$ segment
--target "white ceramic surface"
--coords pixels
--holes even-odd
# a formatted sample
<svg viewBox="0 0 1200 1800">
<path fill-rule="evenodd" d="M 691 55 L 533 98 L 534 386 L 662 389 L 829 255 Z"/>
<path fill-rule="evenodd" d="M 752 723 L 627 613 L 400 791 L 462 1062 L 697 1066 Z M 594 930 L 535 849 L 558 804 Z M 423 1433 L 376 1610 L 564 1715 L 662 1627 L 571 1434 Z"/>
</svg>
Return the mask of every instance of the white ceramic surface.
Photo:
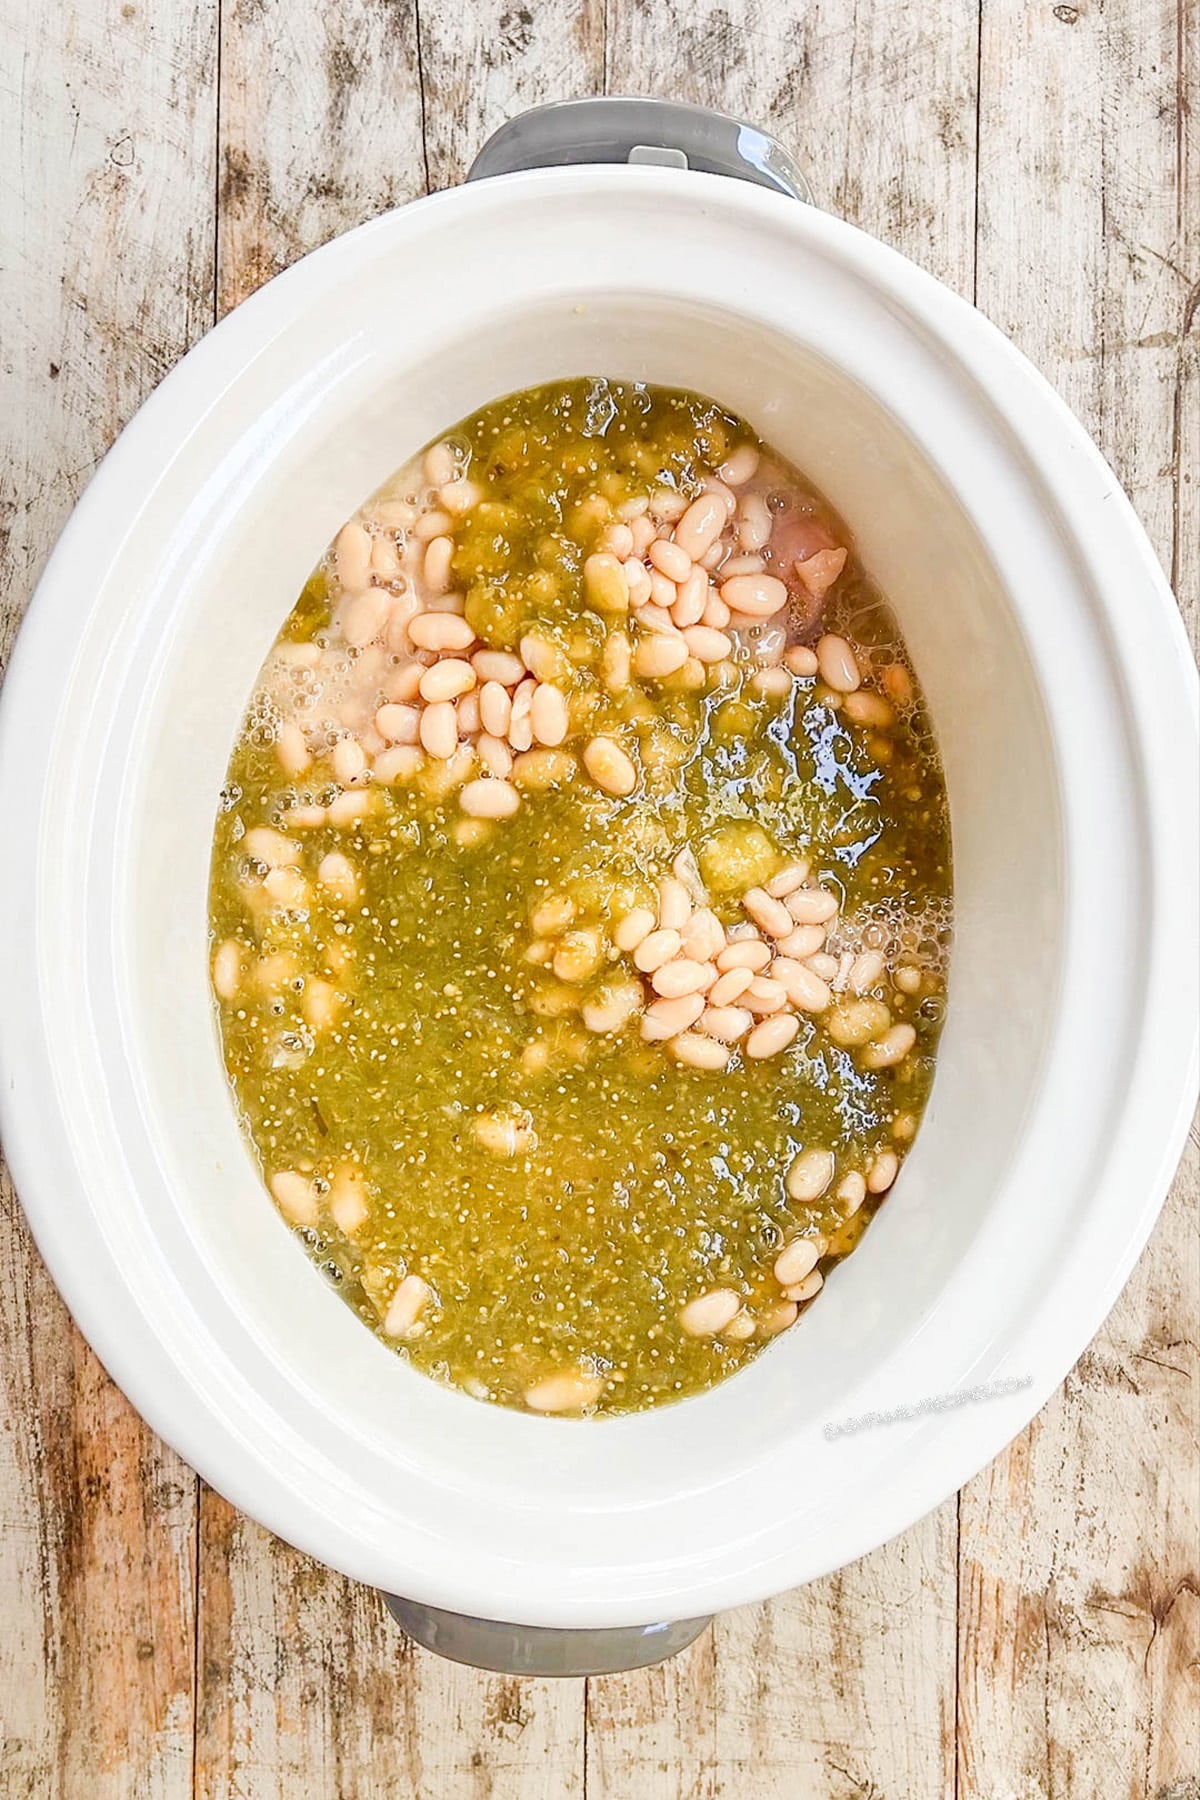
<svg viewBox="0 0 1200 1800">
<path fill-rule="evenodd" d="M 273 281 L 209 336 L 160 387 L 101 467 L 56 550 L 19 641 L 0 711 L 0 1048 L 3 1122 L 18 1188 L 51 1270 L 90 1341 L 142 1412 L 218 1489 L 285 1537 L 352 1576 L 447 1609 L 543 1625 L 614 1625 L 698 1614 L 792 1586 L 860 1555 L 938 1503 L 1007 1443 L 1059 1382 L 1113 1303 L 1153 1222 L 1178 1154 L 1195 1090 L 1195 679 L 1165 580 L 1113 475 L 1044 381 L 981 316 L 903 259 L 834 218 L 740 184 L 669 169 L 592 168 L 512 176 L 421 201 L 349 234 Z M 411 1372 L 365 1331 L 314 1270 L 266 1200 L 236 1128 L 217 1052 L 206 982 L 205 888 L 211 824 L 228 752 L 256 669 L 301 584 L 338 522 L 410 450 L 485 400 L 531 382 L 592 371 L 695 386 L 739 411 L 815 478 L 857 531 L 865 561 L 893 599 L 934 710 L 951 794 L 959 914 L 950 1008 L 931 1111 L 894 1196 L 813 1309 L 746 1371 L 708 1395 L 644 1417 L 591 1423 L 536 1419 L 476 1404 Z M 1029 1381 L 1011 1396 L 831 1439 L 826 1424 L 1005 1376 Z"/>
</svg>

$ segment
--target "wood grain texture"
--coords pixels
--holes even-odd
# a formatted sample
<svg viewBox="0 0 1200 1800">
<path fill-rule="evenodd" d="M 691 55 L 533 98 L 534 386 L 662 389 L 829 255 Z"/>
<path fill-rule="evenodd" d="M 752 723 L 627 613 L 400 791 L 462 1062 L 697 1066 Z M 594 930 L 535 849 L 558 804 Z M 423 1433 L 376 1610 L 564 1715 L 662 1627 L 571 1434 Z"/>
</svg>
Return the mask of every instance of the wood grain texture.
<svg viewBox="0 0 1200 1800">
<path fill-rule="evenodd" d="M 427 165 L 430 185 L 435 190 L 462 180 L 486 137 L 508 118 L 530 107 L 602 89 L 604 54 L 604 0 L 477 0 L 465 7 L 452 0 L 421 0 L 420 54 L 425 111 Z"/>
<path fill-rule="evenodd" d="M 454 1668 L 409 1645 L 371 1594 L 296 1553 L 205 1490 L 138 1421 L 70 1326 L 5 1186 L 0 1222 L 0 1796 L 8 1800 L 807 1800 L 1200 1800 L 1200 1494 L 1200 1252 L 1196 1232 L 1200 1162 L 1196 1145 L 1130 1288 L 1062 1391 L 1017 1444 L 954 1502 L 848 1571 L 723 1619 L 679 1660 L 648 1672 L 581 1683 L 518 1682 Z M 1200 161 L 1196 154 L 1196 0 L 981 1 L 971 0 L 697 0 L 346 0 L 335 7 L 242 0 L 71 0 L 34 20 L 18 0 L 0 0 L 4 58 L 0 177 L 7 187 L 0 289 L 9 402 L 0 414 L 0 529 L 6 637 L 56 532 L 96 461 L 140 399 L 211 319 L 305 251 L 400 200 L 459 179 L 488 132 L 520 107 L 601 88 L 699 99 L 762 121 L 790 144 L 826 202 L 971 296 L 1023 345 L 1098 436 L 1142 513 L 1196 632 L 1200 629 Z"/>
<path fill-rule="evenodd" d="M 715 1623 L 718 1767 L 724 1784 L 718 1792 L 751 1800 L 882 1800 L 886 1796 L 940 1800 L 954 1795 L 956 1509 L 952 1500 L 898 1539 L 836 1574 L 758 1607 L 723 1616 Z"/>
<path fill-rule="evenodd" d="M 1027 1433 L 962 1495 L 959 1764 L 962 1793 L 1036 1800 L 1095 1794 L 1118 1800 L 1200 1793 L 1200 1351 L 1200 1247 L 1197 1240 L 1197 1164 L 1194 1144 L 1146 1253 L 1106 1326 Z M 1195 434 L 1183 401 L 1195 371 L 1196 209 L 1184 182 L 1190 130 L 1180 17 L 1167 0 L 1107 0 L 1107 4 L 1031 9 L 1013 0 L 985 0 L 982 67 L 979 302 L 1035 359 L 1090 426 L 1131 495 L 1167 568 L 1174 559 L 1194 602 L 1197 525 Z M 1030 85 L 1045 103 L 1029 107 Z"/>
<path fill-rule="evenodd" d="M 0 168 L 4 185 L 0 301 L 6 398 L 0 413 L 0 649 L 7 642 L 55 537 L 93 468 L 134 408 L 211 320 L 216 0 L 144 8 L 111 0 L 76 0 L 66 8 L 6 9 L 0 24 Z M 35 1251 L 7 1179 L 0 1178 L 0 1631 L 0 1792 L 6 1800 L 184 1800 L 192 1786 L 195 1477 L 144 1427 L 76 1333 Z"/>
<path fill-rule="evenodd" d="M 653 1669 L 590 1679 L 587 1684 L 586 1789 L 588 1800 L 617 1800 L 636 1795 L 637 1800 L 715 1800 L 725 1792 L 725 1770 L 719 1758 L 715 1628 L 708 1629 L 685 1653 Z M 748 1788 L 745 1800 L 759 1800 Z"/>
<path fill-rule="evenodd" d="M 900 7 L 891 0 L 859 0 L 853 8 L 837 0 L 729 0 L 721 5 L 692 6 L 687 0 L 611 0 L 606 65 L 609 92 L 641 92 L 707 104 L 762 123 L 793 152 L 812 181 L 817 201 L 895 246 L 960 291 L 970 292 L 974 259 L 976 76 L 978 56 L 978 11 L 974 0 L 926 0 Z"/>
<path fill-rule="evenodd" d="M 415 1800 L 571 1800 L 582 1793 L 581 1754 L 582 1683 L 518 1681 L 459 1668 L 416 1648 L 398 1630 L 375 1593 L 300 1555 L 208 1491 L 205 1511 L 195 1800 L 372 1800 L 391 1794 Z"/>
<path fill-rule="evenodd" d="M 95 465 L 137 405 L 212 321 L 213 111 L 217 0 L 172 1 L 152 15 L 120 0 L 73 0 L 36 18 L 19 4 L 0 8 L 0 66 L 5 94 L 0 116 L 3 193 L 3 371 L 8 393 L 0 424 L 0 550 L 7 642 L 52 544 Z"/>
<path fill-rule="evenodd" d="M 337 6 L 288 5 L 284 0 L 224 0 L 221 10 L 218 308 L 222 314 L 277 272 L 333 236 L 426 191 L 415 0 L 340 0 Z"/>
</svg>

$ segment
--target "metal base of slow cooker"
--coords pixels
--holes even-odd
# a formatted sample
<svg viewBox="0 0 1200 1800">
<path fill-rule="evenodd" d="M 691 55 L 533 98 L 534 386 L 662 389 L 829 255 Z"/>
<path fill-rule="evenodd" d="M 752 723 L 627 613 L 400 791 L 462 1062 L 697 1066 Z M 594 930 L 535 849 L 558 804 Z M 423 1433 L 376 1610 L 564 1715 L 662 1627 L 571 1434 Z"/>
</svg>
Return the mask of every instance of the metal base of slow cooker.
<svg viewBox="0 0 1200 1800">
<path fill-rule="evenodd" d="M 540 1677 L 575 1677 L 619 1672 L 645 1667 L 667 1659 L 688 1647 L 711 1621 L 709 1617 L 631 1627 L 591 1629 L 561 1629 L 537 1627 L 480 1619 L 448 1612 L 384 1593 L 381 1597 L 390 1613 L 409 1636 L 426 1648 L 450 1660 L 492 1672 Z"/>
</svg>

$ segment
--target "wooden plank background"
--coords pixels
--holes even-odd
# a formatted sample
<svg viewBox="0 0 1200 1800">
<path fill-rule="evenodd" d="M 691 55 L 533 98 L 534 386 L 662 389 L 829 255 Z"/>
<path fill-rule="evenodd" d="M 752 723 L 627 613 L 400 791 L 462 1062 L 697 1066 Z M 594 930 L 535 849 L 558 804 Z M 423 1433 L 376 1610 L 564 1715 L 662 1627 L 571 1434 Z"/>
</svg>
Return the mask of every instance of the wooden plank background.
<svg viewBox="0 0 1200 1800">
<path fill-rule="evenodd" d="M 0 1217 L 0 1797 L 9 1800 L 906 1800 L 1200 1800 L 1200 1161 L 1194 1141 L 1158 1228 L 1122 1300 L 1053 1403 L 987 1472 L 903 1537 L 824 1582 L 722 1619 L 684 1658 L 640 1675 L 555 1684 L 483 1676 L 442 1663 L 403 1640 L 368 1593 L 297 1554 L 210 1493 L 134 1416 L 68 1322 L 5 1183 Z M 6 644 L 54 538 L 97 461 L 146 392 L 212 321 L 301 253 L 376 212 L 459 178 L 488 131 L 523 106 L 580 92 L 646 92 L 716 104 L 763 121 L 795 150 L 825 203 L 901 249 L 971 299 L 1021 344 L 1087 422 L 1131 493 L 1196 632 L 1200 581 L 1200 162 L 1196 147 L 1197 18 L 1188 0 L 524 0 L 61 0 L 51 8 L 1 0 L 0 541 Z"/>
</svg>

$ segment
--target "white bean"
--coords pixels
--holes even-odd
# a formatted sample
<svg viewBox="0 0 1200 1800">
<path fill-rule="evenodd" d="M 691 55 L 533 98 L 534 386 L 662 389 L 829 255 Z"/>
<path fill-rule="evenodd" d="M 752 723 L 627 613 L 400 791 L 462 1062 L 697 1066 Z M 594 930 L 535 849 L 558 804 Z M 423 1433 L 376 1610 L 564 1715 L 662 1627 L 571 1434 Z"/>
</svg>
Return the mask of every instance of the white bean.
<svg viewBox="0 0 1200 1800">
<path fill-rule="evenodd" d="M 784 1289 L 786 1299 L 798 1303 L 807 1302 L 823 1287 L 824 1278 L 819 1270 L 814 1269 L 798 1283 Z"/>
<path fill-rule="evenodd" d="M 503 737 L 482 731 L 477 741 L 477 747 L 481 760 L 491 775 L 500 779 L 506 779 L 512 772 L 514 757 L 511 748 Z"/>
<path fill-rule="evenodd" d="M 715 965 L 708 963 L 698 963 L 683 957 L 670 961 L 654 971 L 651 977 L 651 985 L 656 993 L 664 998 L 676 998 L 711 987 L 717 976 Z"/>
<path fill-rule="evenodd" d="M 693 914 L 683 930 L 683 948 L 685 953 L 694 960 L 703 962 L 712 961 L 725 946 L 725 934 L 721 923 L 710 909 L 701 907 Z"/>
<path fill-rule="evenodd" d="M 821 678 L 827 686 L 839 692 L 847 694 L 856 690 L 860 686 L 861 676 L 852 648 L 845 638 L 833 633 L 827 633 L 818 640 L 816 647 L 817 662 Z"/>
<path fill-rule="evenodd" d="M 514 751 L 523 752 L 530 750 L 533 741 L 532 712 L 533 699 L 537 683 L 527 676 L 517 687 L 513 696 L 507 736 Z"/>
<path fill-rule="evenodd" d="M 334 777 L 344 787 L 356 782 L 366 769 L 367 759 L 362 746 L 355 737 L 346 736 L 338 739 L 333 748 L 331 760 Z"/>
<path fill-rule="evenodd" d="M 456 473 L 456 458 L 452 448 L 445 440 L 431 445 L 425 452 L 422 465 L 424 477 L 429 486 L 439 488 L 447 482 L 453 479 Z"/>
<path fill-rule="evenodd" d="M 806 860 L 790 862 L 765 884 L 765 890 L 772 898 L 784 899 L 802 885 L 807 878 L 810 866 Z"/>
<path fill-rule="evenodd" d="M 794 1324 L 798 1315 L 798 1306 L 790 1300 L 785 1300 L 778 1305 L 767 1310 L 758 1317 L 758 1332 L 766 1338 L 779 1334 Z"/>
<path fill-rule="evenodd" d="M 505 780 L 490 777 L 467 782 L 460 792 L 460 804 L 464 813 L 475 818 L 496 819 L 510 816 L 518 810 L 522 800 L 518 790 Z"/>
<path fill-rule="evenodd" d="M 687 1335 L 695 1337 L 711 1337 L 721 1332 L 730 1324 L 741 1308 L 740 1297 L 731 1290 L 718 1288 L 696 1297 L 685 1305 L 680 1314 L 680 1325 Z"/>
<path fill-rule="evenodd" d="M 473 739 L 479 732 L 481 727 L 478 690 L 472 690 L 460 696 L 456 702 L 457 719 L 459 735 L 465 739 Z"/>
<path fill-rule="evenodd" d="M 738 446 L 718 471 L 723 483 L 732 488 L 739 487 L 752 478 L 757 471 L 760 459 L 759 451 L 750 442 Z"/>
<path fill-rule="evenodd" d="M 708 993 L 709 1004 L 715 1007 L 722 1008 L 730 1006 L 751 986 L 754 979 L 754 972 L 747 968 L 734 968 L 719 976 Z"/>
<path fill-rule="evenodd" d="M 534 741 L 548 747 L 556 747 L 565 739 L 569 725 L 569 714 L 567 701 L 561 690 L 552 684 L 542 682 L 534 693 L 531 705 L 531 724 Z"/>
<path fill-rule="evenodd" d="M 836 1191 L 836 1197 L 847 1212 L 852 1214 L 858 1210 L 866 1196 L 867 1188 L 863 1175 L 857 1171 L 851 1171 L 840 1182 Z"/>
<path fill-rule="evenodd" d="M 672 583 L 677 586 L 688 578 L 691 572 L 693 558 L 677 543 L 664 538 L 658 538 L 649 546 L 648 557 L 652 565 Z"/>
<path fill-rule="evenodd" d="M 432 538 L 426 546 L 423 563 L 423 577 L 425 585 L 432 594 L 443 594 L 451 587 L 451 565 L 454 549 L 453 541 L 447 536 Z"/>
<path fill-rule="evenodd" d="M 441 487 L 439 497 L 444 509 L 454 517 L 460 517 L 473 508 L 482 499 L 482 490 L 476 483 L 461 477 L 444 483 Z"/>
<path fill-rule="evenodd" d="M 688 1030 L 670 1039 L 669 1047 L 679 1062 L 689 1066 L 714 1072 L 726 1069 L 732 1052 L 716 1040 L 702 1035 L 694 1031 Z"/>
<path fill-rule="evenodd" d="M 400 1281 L 391 1299 L 381 1328 L 386 1336 L 402 1339 L 414 1335 L 419 1319 L 419 1315 L 430 1299 L 432 1290 L 422 1278 L 414 1274 L 409 1274 Z"/>
<path fill-rule="evenodd" d="M 330 803 L 327 809 L 327 819 L 330 824 L 340 828 L 363 816 L 369 810 L 371 802 L 370 795 L 361 788 L 352 788 L 339 793 Z"/>
<path fill-rule="evenodd" d="M 419 542 L 426 542 L 438 536 L 444 536 L 452 529 L 453 521 L 449 513 L 440 509 L 433 509 L 418 516 L 411 529 L 413 538 Z"/>
<path fill-rule="evenodd" d="M 737 533 L 739 547 L 745 552 L 758 552 L 766 546 L 771 536 L 773 521 L 768 505 L 760 494 L 750 494 L 743 497 L 739 504 L 739 518 Z"/>
<path fill-rule="evenodd" d="M 651 931 L 640 940 L 634 949 L 633 958 L 636 967 L 644 973 L 653 973 L 679 955 L 682 947 L 682 936 L 676 928 L 660 928 Z"/>
<path fill-rule="evenodd" d="M 465 619 L 456 613 L 427 611 L 418 614 L 408 622 L 408 634 L 412 642 L 421 649 L 441 652 L 466 650 L 474 641 L 474 632 Z"/>
<path fill-rule="evenodd" d="M 787 601 L 787 586 L 777 577 L 765 574 L 734 575 L 721 583 L 721 597 L 732 610 L 754 618 L 769 617 L 780 611 Z"/>
<path fill-rule="evenodd" d="M 772 978 L 781 983 L 792 1006 L 803 1012 L 818 1013 L 825 1011 L 832 1002 L 832 993 L 828 984 L 806 965 L 789 957 L 776 960 L 772 965 Z"/>
<path fill-rule="evenodd" d="M 866 951 L 856 957 L 850 968 L 846 985 L 853 994 L 860 995 L 866 993 L 879 982 L 885 970 L 885 959 L 879 951 Z"/>
<path fill-rule="evenodd" d="M 295 775 L 303 773 L 310 767 L 312 759 L 302 729 L 294 722 L 286 722 L 279 727 L 275 746 L 277 759 L 286 774 Z"/>
<path fill-rule="evenodd" d="M 421 679 L 419 686 L 420 696 L 429 703 L 453 700 L 472 691 L 476 684 L 476 673 L 468 660 L 450 657 L 440 660 L 427 669 Z"/>
<path fill-rule="evenodd" d="M 369 1209 L 362 1174 L 355 1168 L 343 1164 L 333 1174 L 327 1199 L 328 1208 L 335 1225 L 347 1236 L 353 1236 L 368 1219 Z"/>
<path fill-rule="evenodd" d="M 420 742 L 429 755 L 441 760 L 447 759 L 454 754 L 458 743 L 457 717 L 452 701 L 442 700 L 426 706 L 421 716 L 419 730 Z"/>
<path fill-rule="evenodd" d="M 728 943 L 726 948 L 717 955 L 716 962 L 718 969 L 723 972 L 739 968 L 745 968 L 753 971 L 765 968 L 771 959 L 771 948 L 756 936 L 738 939 Z"/>
<path fill-rule="evenodd" d="M 633 668 L 641 679 L 660 680 L 682 668 L 688 657 L 688 646 L 683 636 L 673 631 L 670 636 L 655 632 L 639 638 L 633 653 Z"/>
<path fill-rule="evenodd" d="M 373 771 L 376 781 L 387 785 L 412 779 L 425 765 L 425 757 L 423 751 L 415 745 L 400 744 L 382 752 L 376 759 Z"/>
<path fill-rule="evenodd" d="M 785 1184 L 789 1196 L 796 1201 L 807 1202 L 819 1198 L 827 1189 L 833 1177 L 835 1165 L 832 1153 L 826 1150 L 811 1149 L 803 1152 L 795 1159 L 787 1173 Z"/>
<path fill-rule="evenodd" d="M 239 987 L 241 975 L 241 953 L 237 941 L 229 938 L 219 946 L 213 958 L 212 975 L 214 989 L 220 998 L 227 1001 L 233 998 Z"/>
<path fill-rule="evenodd" d="M 621 522 L 608 525 L 601 534 L 598 543 L 598 553 L 607 553 L 613 555 L 618 561 L 623 562 L 633 554 L 634 539 L 628 524 Z"/>
<path fill-rule="evenodd" d="M 691 562 L 695 562 L 711 548 L 723 531 L 727 516 L 726 505 L 721 495 L 710 491 L 702 494 L 692 502 L 675 528 L 674 543 Z M 678 581 L 685 577 L 674 577 Z"/>
<path fill-rule="evenodd" d="M 743 908 L 756 925 L 775 938 L 783 938 L 790 934 L 794 925 L 793 916 L 783 902 L 772 898 L 763 888 L 754 887 L 747 891 L 742 900 Z"/>
<path fill-rule="evenodd" d="M 334 560 L 338 580 L 343 589 L 353 591 L 367 587 L 370 579 L 371 539 L 364 526 L 352 520 L 341 528 L 335 543 Z"/>
<path fill-rule="evenodd" d="M 650 573 L 640 561 L 629 560 L 623 566 L 628 595 L 629 606 L 634 609 L 643 606 L 650 600 L 652 585 Z"/>
<path fill-rule="evenodd" d="M 683 634 L 689 653 L 705 664 L 720 662 L 733 653 L 733 643 L 728 634 L 705 625 L 696 624 L 686 629 Z"/>
<path fill-rule="evenodd" d="M 896 1154 L 888 1149 L 876 1155 L 872 1161 L 866 1177 L 866 1185 L 869 1192 L 876 1195 L 883 1193 L 893 1185 L 899 1170 L 899 1160 Z"/>
<path fill-rule="evenodd" d="M 263 889 L 279 907 L 286 909 L 296 909 L 306 904 L 307 885 L 300 871 L 292 868 L 270 870 L 263 881 Z"/>
<path fill-rule="evenodd" d="M 278 1171 L 270 1177 L 269 1187 L 280 1209 L 291 1223 L 298 1226 L 314 1226 L 318 1223 L 319 1212 L 317 1196 L 311 1179 L 296 1171 Z"/>
<path fill-rule="evenodd" d="M 493 682 L 505 687 L 514 687 L 525 675 L 524 663 L 515 653 L 489 649 L 475 651 L 471 658 L 472 664 L 481 683 Z"/>
<path fill-rule="evenodd" d="M 765 1019 L 755 1026 L 747 1038 L 744 1047 L 746 1056 L 762 1059 L 776 1055 L 790 1044 L 798 1032 L 799 1022 L 793 1014 L 782 1012 Z"/>
<path fill-rule="evenodd" d="M 610 738 L 599 736 L 589 741 L 583 752 L 584 765 L 591 779 L 604 791 L 614 796 L 625 797 L 632 793 L 637 784 L 637 771 L 632 761 L 622 748 Z"/>
<path fill-rule="evenodd" d="M 876 730 L 885 730 L 895 722 L 896 712 L 891 703 L 879 694 L 861 688 L 854 692 L 846 694 L 841 710 L 842 716 L 861 726 Z"/>
<path fill-rule="evenodd" d="M 358 877 L 353 863 L 341 852 L 331 851 L 322 858 L 317 871 L 317 882 L 344 905 L 351 905 L 358 897 Z"/>
<path fill-rule="evenodd" d="M 784 667 L 765 667 L 758 670 L 748 685 L 753 692 L 775 698 L 785 698 L 791 693 L 793 677 Z"/>
<path fill-rule="evenodd" d="M 875 1070 L 893 1066 L 909 1053 L 915 1043 L 916 1035 L 914 1027 L 907 1023 L 899 1023 L 894 1025 L 880 1038 L 865 1049 L 860 1059 L 864 1067 Z"/>
<path fill-rule="evenodd" d="M 358 594 L 345 606 L 341 616 L 342 631 L 347 643 L 356 648 L 362 648 L 377 638 L 386 623 L 391 605 L 390 595 L 383 588 L 372 588 Z"/>
<path fill-rule="evenodd" d="M 687 506 L 686 498 L 673 489 L 665 488 L 657 488 L 649 497 L 649 510 L 653 516 L 664 522 L 673 524 L 682 516 Z"/>
<path fill-rule="evenodd" d="M 533 1411 L 546 1414 L 555 1414 L 580 1411 L 594 1404 L 602 1392 L 602 1380 L 571 1372 L 563 1372 L 546 1377 L 527 1388 L 523 1397 L 526 1406 Z"/>
<path fill-rule="evenodd" d="M 298 865 L 302 858 L 301 846 L 281 833 L 268 826 L 256 826 L 247 831 L 242 839 L 241 848 L 249 855 L 269 868 L 279 868 Z"/>
<path fill-rule="evenodd" d="M 724 1043 L 733 1043 L 743 1037 L 754 1026 L 754 1015 L 745 1009 L 734 1006 L 716 1006 L 708 1005 L 700 1016 L 697 1026 L 699 1031 Z"/>
<path fill-rule="evenodd" d="M 659 610 L 668 615 L 678 596 L 678 588 L 671 579 L 660 571 L 653 569 L 650 571 L 651 601 Z"/>
<path fill-rule="evenodd" d="M 803 1280 L 818 1264 L 820 1253 L 818 1241 L 812 1238 L 798 1237 L 787 1244 L 777 1257 L 773 1266 L 773 1273 L 776 1280 L 782 1287 L 790 1287 Z"/>
<path fill-rule="evenodd" d="M 684 629 L 697 625 L 703 617 L 708 603 L 711 589 L 708 574 L 701 568 L 695 566 L 685 580 L 679 586 L 676 600 L 671 608 L 671 617 L 677 628 Z"/>
<path fill-rule="evenodd" d="M 512 702 L 506 687 L 496 680 L 488 679 L 480 692 L 480 719 L 484 730 L 498 738 L 506 738 L 511 720 Z M 477 659 L 472 659 L 477 669 Z"/>
<path fill-rule="evenodd" d="M 648 908 L 643 907 L 634 909 L 623 917 L 614 929 L 613 940 L 619 950 L 631 954 L 656 927 L 656 914 Z"/>
<path fill-rule="evenodd" d="M 389 701 L 379 708 L 375 715 L 375 728 L 386 741 L 399 744 L 416 744 L 419 734 L 420 710 L 413 706 Z"/>
<path fill-rule="evenodd" d="M 658 916 L 657 921 L 659 928 L 681 932 L 691 918 L 692 912 L 692 902 L 687 889 L 683 882 L 673 876 L 662 879 L 659 883 Z"/>
<path fill-rule="evenodd" d="M 830 891 L 819 888 L 799 888 L 788 896 L 784 904 L 797 925 L 827 924 L 838 912 L 838 899 Z"/>
<path fill-rule="evenodd" d="M 647 1041 L 658 1041 L 676 1038 L 678 1034 L 687 1032 L 703 1014 L 705 1007 L 704 995 L 696 993 L 672 999 L 657 999 L 646 1006 L 641 1025 L 641 1035 Z"/>
</svg>

